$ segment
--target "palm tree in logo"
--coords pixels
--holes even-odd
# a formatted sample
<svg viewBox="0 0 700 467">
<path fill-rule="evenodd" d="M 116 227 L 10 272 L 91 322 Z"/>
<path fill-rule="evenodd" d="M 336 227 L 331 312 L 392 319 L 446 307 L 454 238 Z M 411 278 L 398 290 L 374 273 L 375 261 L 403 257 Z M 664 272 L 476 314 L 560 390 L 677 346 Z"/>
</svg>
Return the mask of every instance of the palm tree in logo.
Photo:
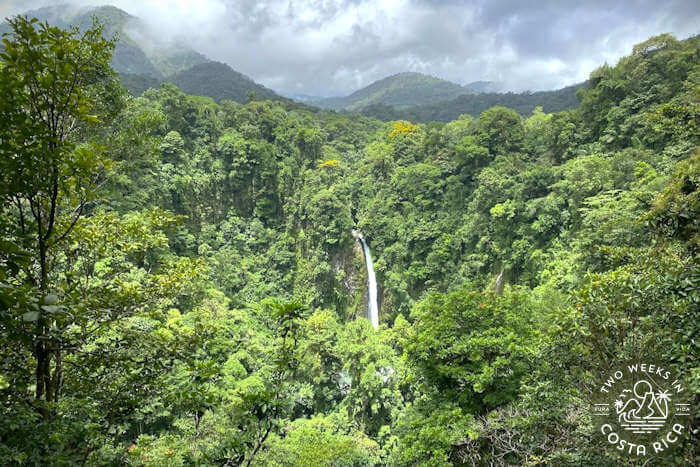
<svg viewBox="0 0 700 467">
<path fill-rule="evenodd" d="M 665 419 L 668 415 L 668 402 L 670 399 L 670 395 L 668 391 L 661 391 L 656 394 L 656 405 L 659 411 L 660 418 L 664 418 Z"/>
<path fill-rule="evenodd" d="M 619 413 L 620 409 L 622 408 L 624 404 L 622 400 L 619 399 L 615 401 L 614 406 L 617 412 Z"/>
</svg>

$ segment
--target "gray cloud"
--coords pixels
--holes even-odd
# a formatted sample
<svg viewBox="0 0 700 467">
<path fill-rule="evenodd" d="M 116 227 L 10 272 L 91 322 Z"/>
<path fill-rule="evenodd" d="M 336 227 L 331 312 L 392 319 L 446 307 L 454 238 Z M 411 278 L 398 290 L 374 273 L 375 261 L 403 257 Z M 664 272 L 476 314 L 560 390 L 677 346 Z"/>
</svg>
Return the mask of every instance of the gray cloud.
<svg viewBox="0 0 700 467">
<path fill-rule="evenodd" d="M 613 63 L 630 52 L 633 45 L 659 33 L 670 32 L 681 38 L 698 33 L 700 10 L 696 1 L 686 0 L 571 1 L 541 0 L 535 3 L 512 0 L 441 1 L 435 0 L 273 0 L 265 2 L 245 0 L 113 0 L 113 4 L 143 19 L 165 38 L 183 41 L 211 58 L 229 63 L 233 68 L 280 92 L 322 95 L 343 95 L 388 75 L 404 71 L 417 71 L 431 74 L 463 84 L 478 80 L 500 81 L 513 90 L 535 90 L 556 88 L 585 80 L 593 69 L 604 62 Z M 4 16 L 51 3 L 47 1 L 0 0 L 0 15 Z M 108 0 L 77 0 L 78 4 L 101 4 Z"/>
</svg>

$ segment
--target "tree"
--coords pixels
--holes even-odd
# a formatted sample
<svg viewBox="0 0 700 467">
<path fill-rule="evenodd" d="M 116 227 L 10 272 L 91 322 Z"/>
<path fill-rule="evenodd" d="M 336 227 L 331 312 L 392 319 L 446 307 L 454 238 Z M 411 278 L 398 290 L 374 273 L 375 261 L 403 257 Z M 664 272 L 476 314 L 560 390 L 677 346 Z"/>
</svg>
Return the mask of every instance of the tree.
<svg viewBox="0 0 700 467">
<path fill-rule="evenodd" d="M 273 342 L 269 347 L 268 360 L 259 372 L 237 382 L 230 398 L 231 403 L 230 408 L 238 426 L 242 428 L 236 440 L 239 445 L 235 456 L 229 460 L 249 467 L 261 452 L 269 436 L 279 430 L 282 420 L 290 416 L 295 404 L 299 402 L 300 396 L 295 390 L 295 379 L 301 361 L 298 347 L 305 316 L 308 312 L 308 308 L 300 303 L 292 301 L 284 303 L 274 300 L 269 300 L 262 303 L 263 312 L 269 319 L 268 323 L 273 332 L 268 338 Z"/>
<path fill-rule="evenodd" d="M 524 131 L 520 116 L 513 110 L 503 107 L 496 106 L 485 111 L 479 116 L 476 134 L 476 140 L 478 144 L 488 149 L 492 157 L 501 154 L 505 154 L 511 152 L 517 152 L 521 150 L 524 136 Z"/>
<path fill-rule="evenodd" d="M 263 460 L 263 465 L 279 466 L 296 465 L 330 465 L 339 467 L 344 466 L 362 466 L 377 465 L 379 461 L 377 454 L 378 448 L 377 444 L 361 432 L 353 430 L 350 434 L 346 433 L 347 427 L 330 417 L 317 416 L 310 419 L 298 419 L 289 426 L 285 437 L 280 439 L 274 439 L 270 447 L 269 453 Z"/>
<path fill-rule="evenodd" d="M 19 16 L 9 20 L 12 32 L 9 39 L 4 39 L 5 50 L 1 53 L 0 92 L 4 97 L 0 110 L 0 130 L 3 137 L 0 145 L 3 211 L 11 211 L 6 231 L 33 261 L 25 269 L 21 281 L 29 284 L 38 295 L 41 305 L 38 309 L 24 314 L 24 319 L 34 324 L 33 336 L 36 365 L 36 398 L 51 401 L 57 399 L 60 386 L 60 357 L 57 349 L 50 348 L 48 334 L 53 322 L 50 314 L 58 298 L 52 291 L 52 273 L 58 247 L 71 233 L 91 201 L 95 199 L 96 189 L 109 162 L 98 144 L 83 140 L 81 136 L 89 125 L 110 119 L 120 107 L 120 97 L 114 73 L 109 64 L 114 43 L 101 37 L 102 27 L 96 24 L 81 35 L 76 28 L 66 31 Z"/>
<path fill-rule="evenodd" d="M 411 317 L 414 321 L 413 327 L 404 344 L 404 357 L 415 373 L 414 377 L 421 394 L 398 421 L 399 444 L 401 463 L 428 463 L 426 459 L 433 459 L 432 465 L 444 465 L 458 454 L 461 449 L 478 436 L 474 417 L 485 415 L 518 399 L 521 382 L 526 375 L 533 371 L 532 363 L 540 351 L 542 336 L 537 324 L 543 314 L 532 299 L 520 291 L 509 291 L 501 297 L 489 292 L 470 291 L 465 287 L 446 295 L 432 293 L 414 307 Z"/>
</svg>

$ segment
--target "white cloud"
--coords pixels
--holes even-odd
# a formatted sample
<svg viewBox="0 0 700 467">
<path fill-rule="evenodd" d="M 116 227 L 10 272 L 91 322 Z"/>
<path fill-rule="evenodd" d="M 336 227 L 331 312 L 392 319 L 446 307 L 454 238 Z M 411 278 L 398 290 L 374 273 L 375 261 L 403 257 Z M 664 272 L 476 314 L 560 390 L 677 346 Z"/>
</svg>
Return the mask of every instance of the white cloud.
<svg viewBox="0 0 700 467">
<path fill-rule="evenodd" d="M 403 71 L 420 71 L 464 84 L 476 80 L 500 81 L 513 90 L 552 89 L 582 81 L 597 66 L 606 61 L 612 63 L 631 51 L 632 45 L 661 32 L 671 32 L 682 38 L 695 34 L 700 23 L 700 9 L 694 1 L 680 0 L 665 3 L 651 0 L 635 0 L 615 3 L 607 0 L 595 0 L 586 2 L 545 0 L 535 3 L 512 0 L 445 1 L 419 0 L 275 0 L 264 2 L 248 0 L 113 0 L 113 4 L 146 21 L 163 37 L 185 40 L 188 45 L 213 59 L 229 63 L 233 68 L 278 91 L 324 95 L 346 94 L 377 79 Z M 0 14 L 11 14 L 51 2 L 0 0 Z M 102 4 L 109 0 L 77 0 L 78 4 Z"/>
</svg>

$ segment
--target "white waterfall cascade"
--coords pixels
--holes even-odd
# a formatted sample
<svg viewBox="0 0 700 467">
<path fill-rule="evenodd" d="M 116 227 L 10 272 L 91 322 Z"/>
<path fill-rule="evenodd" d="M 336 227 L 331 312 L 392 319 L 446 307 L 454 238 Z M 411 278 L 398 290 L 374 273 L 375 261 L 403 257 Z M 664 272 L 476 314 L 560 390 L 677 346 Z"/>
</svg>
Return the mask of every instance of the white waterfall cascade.
<svg viewBox="0 0 700 467">
<path fill-rule="evenodd" d="M 352 233 L 355 238 L 359 240 L 362 246 L 367 271 L 368 285 L 367 317 L 371 322 L 374 328 L 378 329 L 378 316 L 379 310 L 377 298 L 377 285 L 375 273 L 369 248 L 363 236 L 360 232 L 353 230 Z"/>
</svg>

